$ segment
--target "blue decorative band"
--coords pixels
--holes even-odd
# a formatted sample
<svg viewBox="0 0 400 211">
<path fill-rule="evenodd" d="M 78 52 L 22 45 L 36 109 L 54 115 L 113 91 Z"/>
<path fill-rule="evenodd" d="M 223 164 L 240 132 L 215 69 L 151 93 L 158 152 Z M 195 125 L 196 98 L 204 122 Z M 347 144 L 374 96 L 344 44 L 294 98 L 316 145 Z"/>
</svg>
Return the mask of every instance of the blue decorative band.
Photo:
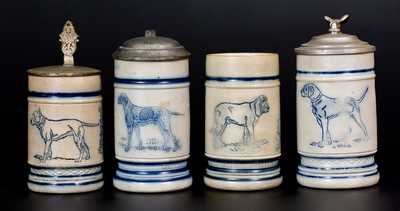
<svg viewBox="0 0 400 211">
<path fill-rule="evenodd" d="M 101 162 L 100 164 L 92 165 L 77 166 L 69 167 L 51 167 L 37 166 L 30 164 L 27 165 L 31 168 L 40 169 L 56 170 L 59 169 L 63 170 L 74 169 L 92 168 L 98 167 L 101 167 L 102 166 Z"/>
<path fill-rule="evenodd" d="M 162 171 L 164 170 L 154 171 L 131 171 L 124 169 L 120 168 L 116 169 L 121 172 L 129 174 L 144 175 L 155 175 L 172 174 L 177 173 L 184 172 L 188 170 L 189 169 L 185 167 L 185 168 L 176 169 L 172 170 Z"/>
<path fill-rule="evenodd" d="M 68 92 L 70 93 L 62 92 L 43 92 L 29 91 L 28 95 L 32 97 L 49 98 L 65 98 L 84 97 L 90 97 L 99 96 L 101 95 L 101 91 L 87 92 Z"/>
<path fill-rule="evenodd" d="M 103 179 L 101 179 L 97 180 L 84 182 L 79 182 L 61 183 L 54 183 L 40 182 L 36 181 L 28 180 L 28 183 L 37 184 L 35 185 L 50 186 L 81 186 L 94 184 L 99 183 L 103 181 Z"/>
<path fill-rule="evenodd" d="M 340 159 L 338 160 L 342 159 L 346 159 L 363 158 L 370 157 L 374 155 L 376 153 L 371 153 L 371 154 L 359 156 L 349 156 L 343 155 L 343 157 L 317 157 L 305 155 L 300 154 L 301 157 L 309 158 L 318 159 L 331 159 L 335 160 Z"/>
<path fill-rule="evenodd" d="M 139 166 L 137 165 L 148 166 L 161 165 L 176 164 L 178 163 L 187 162 L 187 158 L 186 160 L 173 161 L 167 162 L 137 162 L 125 161 L 117 159 L 118 163 L 120 163 L 128 165 L 132 165 Z"/>
<path fill-rule="evenodd" d="M 93 173 L 86 174 L 82 173 L 84 174 L 72 175 L 64 175 L 56 176 L 46 175 L 38 174 L 30 172 L 29 175 L 40 177 L 51 178 L 55 178 L 53 179 L 60 178 L 74 178 L 85 177 L 94 176 L 98 176 L 102 175 L 102 172 L 100 171 L 101 172 Z"/>
<path fill-rule="evenodd" d="M 189 82 L 189 77 L 179 78 L 160 79 L 131 79 L 119 78 L 115 77 L 114 80 L 115 83 L 126 84 L 149 85 L 148 84 L 152 85 L 157 84 L 169 84 L 184 83 Z"/>
<path fill-rule="evenodd" d="M 278 80 L 279 78 L 279 76 L 277 75 L 275 76 L 257 77 L 213 77 L 207 76 L 207 80 L 216 81 L 226 82 L 233 81 L 252 81 L 269 80 Z"/>
<path fill-rule="evenodd" d="M 118 161 L 118 167 L 116 172 L 115 179 L 121 180 L 129 182 L 140 182 L 147 183 L 162 182 L 166 182 L 180 180 L 185 179 L 190 177 L 189 171 L 187 167 L 187 159 L 185 160 L 168 162 L 146 163 L 140 162 Z"/>
<path fill-rule="evenodd" d="M 210 161 L 225 163 L 231 163 L 248 164 L 252 164 L 263 163 L 267 162 L 278 161 L 279 159 L 279 157 L 267 159 L 263 159 L 245 160 L 235 160 L 221 159 L 208 157 L 207 159 Z"/>
<path fill-rule="evenodd" d="M 212 166 L 208 166 L 207 169 L 220 172 L 227 173 L 265 173 L 280 169 L 279 168 L 279 166 L 270 167 L 270 168 L 252 169 L 236 169 L 220 168 Z"/>
<path fill-rule="evenodd" d="M 270 177 L 261 178 L 257 179 L 249 178 L 232 178 L 220 177 L 208 175 L 205 175 L 205 177 L 207 177 L 211 179 L 226 181 L 230 181 L 245 182 L 265 181 L 272 180 L 282 177 L 281 176 L 281 174 L 277 174 L 277 175 Z"/>
<path fill-rule="evenodd" d="M 376 164 L 374 163 L 371 164 L 362 166 L 352 167 L 348 167 L 332 168 L 321 168 L 309 166 L 304 165 L 300 164 L 299 167 L 310 169 L 321 170 L 327 170 L 325 171 L 334 170 L 346 170 L 363 169 L 368 168 L 376 166 Z"/>
<path fill-rule="evenodd" d="M 156 183 L 165 182 L 169 182 L 191 178 L 191 176 L 190 175 L 186 175 L 181 177 L 178 177 L 170 179 L 165 179 L 149 180 L 140 180 L 124 178 L 117 175 L 114 178 L 118 180 L 120 180 L 128 182 L 133 182 L 150 183 Z"/>
<path fill-rule="evenodd" d="M 376 172 L 369 174 L 364 175 L 350 176 L 323 176 L 307 175 L 303 174 L 298 172 L 297 174 L 304 177 L 314 178 L 325 179 L 343 179 L 360 178 L 374 176 L 380 174 L 377 171 Z"/>
<path fill-rule="evenodd" d="M 279 163 L 279 158 L 266 159 L 250 160 L 227 160 L 221 159 L 209 158 L 208 165 L 206 171 L 206 177 L 217 180 L 228 181 L 234 181 L 243 182 L 250 181 L 261 181 L 272 180 L 281 177 Z"/>
<path fill-rule="evenodd" d="M 311 71 L 297 70 L 297 73 L 302 74 L 320 75 L 333 75 L 340 74 L 357 73 L 361 73 L 374 72 L 374 69 L 362 69 L 358 70 L 352 70 L 334 71 L 319 71 L 317 72 Z"/>
</svg>

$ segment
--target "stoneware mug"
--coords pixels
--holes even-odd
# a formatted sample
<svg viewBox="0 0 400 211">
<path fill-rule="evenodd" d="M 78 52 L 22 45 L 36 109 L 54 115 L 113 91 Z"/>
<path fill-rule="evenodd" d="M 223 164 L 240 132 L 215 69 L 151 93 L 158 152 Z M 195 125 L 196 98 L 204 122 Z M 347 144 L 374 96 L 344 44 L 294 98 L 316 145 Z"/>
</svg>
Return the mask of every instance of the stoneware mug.
<svg viewBox="0 0 400 211">
<path fill-rule="evenodd" d="M 156 36 L 155 31 L 147 30 L 144 37 L 133 38 L 127 41 L 114 53 L 115 66 L 115 149 L 118 166 L 114 180 L 114 186 L 121 190 L 132 192 L 163 192 L 183 189 L 189 187 L 193 183 L 186 164 L 189 157 L 190 136 L 189 79 L 188 58 L 190 54 L 175 40 L 164 37 Z"/>
<path fill-rule="evenodd" d="M 374 158 L 377 148 L 377 134 L 374 61 L 374 55 L 375 47 L 358 39 L 356 36 L 341 33 L 341 23 L 348 18 L 348 14 L 339 19 L 325 18 L 330 24 L 329 33 L 313 37 L 309 42 L 296 49 L 297 57 L 297 115 L 298 151 L 301 157 L 301 162 L 298 168 L 297 180 L 302 185 L 315 188 L 338 189 L 364 187 L 376 184 L 380 178 Z"/>
<path fill-rule="evenodd" d="M 72 193 L 92 191 L 100 188 L 103 184 L 103 178 L 101 164 L 103 160 L 102 135 L 102 107 L 100 71 L 92 68 L 78 66 L 74 66 L 72 55 L 76 49 L 76 45 L 78 36 L 75 31 L 71 22 L 67 21 L 64 27 L 64 31 L 60 34 L 61 47 L 64 54 L 64 65 L 33 68 L 28 71 L 29 92 L 28 101 L 28 163 L 30 167 L 28 182 L 29 189 L 36 192 L 51 193 Z"/>
<path fill-rule="evenodd" d="M 266 53 L 221 53 L 207 55 L 206 68 L 207 79 L 206 86 L 206 127 L 205 135 L 206 155 L 208 159 L 208 165 L 204 179 L 206 185 L 218 189 L 242 191 L 248 191 L 272 188 L 281 184 L 282 180 L 278 163 L 280 155 L 280 111 L 279 82 L 278 78 L 279 70 L 278 54 Z"/>
</svg>

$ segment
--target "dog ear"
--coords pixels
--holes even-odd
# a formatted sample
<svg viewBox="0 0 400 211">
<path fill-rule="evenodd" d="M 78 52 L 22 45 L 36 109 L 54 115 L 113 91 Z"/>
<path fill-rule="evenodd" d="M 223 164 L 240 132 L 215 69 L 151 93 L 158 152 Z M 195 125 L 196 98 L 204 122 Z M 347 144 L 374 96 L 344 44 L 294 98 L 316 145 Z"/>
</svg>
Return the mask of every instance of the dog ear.
<svg viewBox="0 0 400 211">
<path fill-rule="evenodd" d="M 260 116 L 262 113 L 262 104 L 263 100 L 262 96 L 259 96 L 256 100 L 254 104 L 255 110 L 255 112 L 256 116 Z"/>
<path fill-rule="evenodd" d="M 311 86 L 308 86 L 307 93 L 308 91 L 308 96 L 312 96 L 314 94 L 315 90 L 313 85 L 309 85 Z"/>
</svg>

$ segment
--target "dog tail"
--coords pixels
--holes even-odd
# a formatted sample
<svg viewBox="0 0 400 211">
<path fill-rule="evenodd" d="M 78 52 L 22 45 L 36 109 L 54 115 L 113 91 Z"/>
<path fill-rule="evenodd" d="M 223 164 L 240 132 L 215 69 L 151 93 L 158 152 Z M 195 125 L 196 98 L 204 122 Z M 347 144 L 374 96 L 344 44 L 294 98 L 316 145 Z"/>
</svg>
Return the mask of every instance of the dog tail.
<svg viewBox="0 0 400 211">
<path fill-rule="evenodd" d="M 169 111 L 167 112 L 171 115 L 178 116 L 183 116 L 184 114 L 178 112 Z"/>
<path fill-rule="evenodd" d="M 358 100 L 355 100 L 359 103 L 361 103 L 365 97 L 367 93 L 369 88 L 367 87 L 363 92 L 363 93 Z"/>
<path fill-rule="evenodd" d="M 96 127 L 100 125 L 99 123 L 90 123 L 82 122 L 82 126 L 89 127 Z"/>
</svg>

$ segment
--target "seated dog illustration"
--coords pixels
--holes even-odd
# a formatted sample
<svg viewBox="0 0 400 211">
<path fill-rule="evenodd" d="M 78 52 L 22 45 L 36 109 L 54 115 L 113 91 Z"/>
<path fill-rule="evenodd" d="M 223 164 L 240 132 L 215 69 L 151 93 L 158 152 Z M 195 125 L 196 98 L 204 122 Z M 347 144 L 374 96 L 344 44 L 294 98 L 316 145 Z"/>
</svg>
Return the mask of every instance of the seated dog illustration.
<svg viewBox="0 0 400 211">
<path fill-rule="evenodd" d="M 172 132 L 170 120 L 172 116 L 179 116 L 184 114 L 170 111 L 166 108 L 153 106 L 151 107 L 143 107 L 133 104 L 125 93 L 123 93 L 118 96 L 118 104 L 122 105 L 124 111 L 125 119 L 128 135 L 128 141 L 125 147 L 125 151 L 127 152 L 130 150 L 132 143 L 132 136 L 134 132 L 139 144 L 135 147 L 140 150 L 144 149 L 143 144 L 140 132 L 140 128 L 144 126 L 152 124 L 157 126 L 161 133 L 164 142 L 161 150 L 165 151 L 169 151 L 171 148 L 174 152 L 178 150 L 180 146 L 179 141 Z"/>
<path fill-rule="evenodd" d="M 40 109 L 33 111 L 31 121 L 31 125 L 36 127 L 38 129 L 40 136 L 44 142 L 45 145 L 43 155 L 35 155 L 35 159 L 36 158 L 42 161 L 54 159 L 53 155 L 52 146 L 53 143 L 64 139 L 71 136 L 75 144 L 79 151 L 79 157 L 75 161 L 80 163 L 83 159 L 87 160 L 90 159 L 90 155 L 89 148 L 86 142 L 85 137 L 85 127 L 98 127 L 100 124 L 87 123 L 77 119 L 50 119 L 43 115 Z M 68 159 L 70 158 L 57 157 L 60 159 Z"/>
<path fill-rule="evenodd" d="M 254 129 L 256 122 L 260 116 L 265 113 L 269 112 L 270 108 L 266 95 L 261 95 L 257 97 L 257 98 L 250 102 L 234 103 L 224 102 L 219 104 L 215 107 L 214 114 L 214 125 L 213 130 L 214 142 L 214 146 L 217 147 L 224 146 L 222 139 L 223 134 L 228 125 L 233 124 L 244 128 L 242 140 L 244 144 L 248 144 L 254 141 Z"/>
<path fill-rule="evenodd" d="M 314 83 L 305 84 L 301 90 L 301 96 L 309 99 L 311 103 L 312 112 L 321 130 L 322 138 L 320 145 L 332 145 L 332 137 L 329 128 L 329 124 L 330 120 L 336 118 L 340 115 L 346 115 L 352 118 L 354 121 L 360 128 L 366 137 L 368 136 L 367 129 L 362 120 L 360 111 L 360 105 L 365 97 L 368 91 L 368 87 L 367 86 L 358 99 L 351 97 L 337 98 L 329 97 L 321 92 L 321 91 Z"/>
</svg>

